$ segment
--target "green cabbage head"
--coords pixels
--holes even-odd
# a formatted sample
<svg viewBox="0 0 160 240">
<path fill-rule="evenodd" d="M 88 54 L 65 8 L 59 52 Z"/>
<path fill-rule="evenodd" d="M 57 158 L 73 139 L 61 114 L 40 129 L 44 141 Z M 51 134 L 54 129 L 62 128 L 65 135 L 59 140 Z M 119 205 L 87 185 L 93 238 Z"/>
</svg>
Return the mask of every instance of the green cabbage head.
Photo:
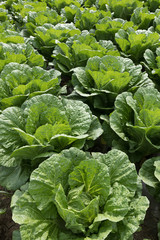
<svg viewBox="0 0 160 240">
<path fill-rule="evenodd" d="M 125 147 L 130 155 L 136 154 L 134 160 L 139 161 L 142 157 L 150 155 L 150 154 L 158 152 L 160 148 L 160 93 L 154 88 L 149 87 L 145 88 L 144 87 L 138 89 L 134 95 L 128 92 L 124 92 L 117 97 L 115 103 L 115 109 L 110 115 L 109 123 L 112 130 L 118 135 L 117 139 L 113 139 L 112 144 L 117 148 L 121 149 Z"/>
<path fill-rule="evenodd" d="M 71 146 L 81 148 L 85 145 L 86 148 L 93 146 L 94 142 L 103 132 L 101 125 L 97 117 L 93 115 L 87 105 L 79 101 L 70 100 L 59 98 L 50 94 L 45 94 L 32 97 L 29 101 L 25 101 L 21 107 L 10 107 L 5 109 L 0 116 L 0 179 L 1 185 L 13 190 L 19 188 L 26 180 L 26 175 L 29 176 L 28 169 L 26 174 L 26 169 L 30 168 L 29 172 L 36 168 L 40 162 L 44 161 L 46 157 L 50 156 L 55 152 L 59 152 L 62 150 Z"/>
<path fill-rule="evenodd" d="M 132 234 L 137 230 L 140 223 L 144 218 L 146 209 L 148 208 L 148 201 L 146 197 L 140 196 L 137 190 L 141 185 L 137 179 L 137 175 L 135 167 L 129 160 L 126 154 L 118 150 L 112 150 L 106 154 L 96 153 L 88 154 L 76 148 L 71 148 L 68 150 L 63 150 L 60 154 L 55 154 L 45 161 L 33 172 L 31 176 L 28 190 L 22 194 L 18 189 L 12 200 L 13 212 L 13 220 L 21 225 L 20 231 L 22 240 L 37 240 L 41 239 L 46 240 L 71 240 L 108 240 L 127 240 L 131 239 Z"/>
</svg>

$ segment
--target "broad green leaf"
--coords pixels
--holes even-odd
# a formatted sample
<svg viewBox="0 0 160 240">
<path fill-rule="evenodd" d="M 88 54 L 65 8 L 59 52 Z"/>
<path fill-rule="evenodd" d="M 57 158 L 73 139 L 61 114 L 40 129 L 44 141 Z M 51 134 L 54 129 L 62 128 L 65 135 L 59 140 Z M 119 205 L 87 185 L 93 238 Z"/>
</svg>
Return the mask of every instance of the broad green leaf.
<svg viewBox="0 0 160 240">
<path fill-rule="evenodd" d="M 26 145 L 14 150 L 10 156 L 13 157 L 23 160 L 25 159 L 30 160 L 34 159 L 35 157 L 44 152 L 48 150 L 47 147 L 46 147 L 42 145 Z"/>
<path fill-rule="evenodd" d="M 156 63 L 154 53 L 149 49 L 147 49 L 144 54 L 144 57 L 146 61 L 149 66 L 149 67 L 154 68 L 156 67 Z"/>
<path fill-rule="evenodd" d="M 85 229 L 81 222 L 79 224 L 78 214 L 69 209 L 68 208 L 67 204 L 67 200 L 63 189 L 61 185 L 60 185 L 57 190 L 56 192 L 55 199 L 55 204 L 57 208 L 58 212 L 62 218 L 66 223 L 66 228 L 71 229 L 73 233 L 85 232 Z"/>
<path fill-rule="evenodd" d="M 129 196 L 130 194 L 127 188 L 122 185 L 115 183 L 113 186 L 113 191 L 107 200 L 102 213 L 98 214 L 93 223 L 94 226 L 94 223 L 99 222 L 106 220 L 108 220 L 112 222 L 118 222 L 124 219 L 124 217 L 127 213 L 129 208 L 129 203 L 130 199 Z"/>
<path fill-rule="evenodd" d="M 142 180 L 148 185 L 152 187 L 156 187 L 157 183 L 157 179 L 154 174 L 154 173 L 156 170 L 155 164 L 156 162 L 156 158 L 152 158 L 144 162 L 141 168 L 139 173 Z"/>
<path fill-rule="evenodd" d="M 24 184 L 28 179 L 30 175 L 30 167 L 26 165 L 19 166 L 15 167 L 8 167 L 0 166 L 0 178 L 1 186 L 5 186 L 8 190 L 15 190 L 17 189 Z M 13 180 L 14 178 L 14 182 Z"/>
<path fill-rule="evenodd" d="M 10 107 L 3 111 L 3 112 L 0 116 L 0 136 L 1 144 L 6 148 L 13 147 L 14 145 L 18 147 L 19 147 L 22 145 L 22 141 L 19 136 L 19 134 L 12 128 L 19 128 L 23 130 L 24 129 L 25 121 L 22 110 L 20 108 L 16 107 Z"/>
<path fill-rule="evenodd" d="M 110 180 L 111 180 L 111 184 L 115 184 L 117 182 L 122 185 L 123 185 L 132 192 L 134 193 L 137 187 L 137 176 L 134 164 L 130 162 L 127 155 L 121 151 L 115 149 L 110 151 L 106 154 L 101 154 L 93 153 L 93 157 L 96 159 L 97 159 L 104 164 L 108 166 L 109 170 Z"/>
<path fill-rule="evenodd" d="M 128 212 L 123 221 L 118 223 L 119 235 L 119 239 L 123 240 L 128 240 L 130 236 L 132 236 L 133 233 L 136 232 L 144 218 L 147 210 L 149 206 L 149 202 L 147 198 L 143 196 L 141 196 L 138 198 L 133 200 L 130 205 L 130 209 L 133 209 L 129 211 Z"/>
<path fill-rule="evenodd" d="M 72 144 L 74 147 L 81 148 L 84 146 L 85 141 L 84 141 L 88 136 L 88 134 L 81 135 L 79 136 L 75 136 L 63 134 L 58 134 L 54 136 L 53 136 L 50 141 L 50 145 L 54 147 L 55 151 L 59 151 L 58 152 L 70 145 Z"/>
<path fill-rule="evenodd" d="M 69 124 L 71 128 L 71 131 L 74 136 L 78 135 L 82 135 L 86 133 L 89 129 L 92 121 L 91 117 L 91 113 L 89 108 L 88 106 L 84 104 L 82 105 L 80 101 L 76 101 L 76 102 L 72 100 L 67 100 L 69 101 L 64 101 L 64 103 L 67 119 L 68 117 Z"/>
<path fill-rule="evenodd" d="M 21 238 L 20 231 L 18 230 L 14 230 L 12 234 L 12 240 L 21 240 Z"/>
<path fill-rule="evenodd" d="M 96 240 L 98 239 L 105 240 L 112 231 L 113 227 L 111 226 L 114 224 L 108 221 L 102 221 L 102 222 L 99 228 L 98 234 L 93 234 L 89 237 L 84 238 L 84 240 Z"/>
<path fill-rule="evenodd" d="M 154 164 L 155 168 L 156 167 L 155 171 L 154 175 L 155 173 L 155 177 L 159 180 L 157 181 L 160 181 L 160 161 L 155 161 Z"/>
<path fill-rule="evenodd" d="M 27 99 L 27 96 L 25 95 L 16 95 L 18 96 L 13 96 L 5 98 L 4 97 L 1 101 L 2 109 L 4 109 L 8 107 L 15 106 L 21 106 L 23 102 Z"/>
<path fill-rule="evenodd" d="M 40 144 L 47 145 L 49 143 L 52 137 L 53 136 L 59 134 L 69 134 L 71 130 L 69 125 L 66 125 L 62 123 L 63 124 L 59 123 L 55 123 L 54 125 L 48 124 L 46 124 L 42 126 L 38 127 L 35 133 L 35 137 L 42 143 Z"/>
<path fill-rule="evenodd" d="M 77 158 L 77 159 L 78 155 L 81 160 L 81 151 L 77 149 L 72 150 L 65 150 L 64 152 L 67 156 L 66 158 L 65 155 L 61 154 L 57 155 L 58 154 L 54 155 L 47 160 L 39 166 L 39 168 L 32 173 L 31 178 L 32 180 L 30 184 L 29 191 L 30 192 L 37 203 L 39 208 L 41 209 L 48 204 L 48 203 L 53 201 L 57 188 L 58 184 L 62 184 L 63 188 L 66 190 L 68 187 L 68 175 L 74 166 L 74 160 L 76 165 Z M 47 169 L 51 169 L 49 173 Z M 73 159 L 72 161 L 72 154 L 74 158 Z M 78 162 L 80 161 L 78 158 Z M 38 173 L 41 172 L 41 174 Z"/>
</svg>

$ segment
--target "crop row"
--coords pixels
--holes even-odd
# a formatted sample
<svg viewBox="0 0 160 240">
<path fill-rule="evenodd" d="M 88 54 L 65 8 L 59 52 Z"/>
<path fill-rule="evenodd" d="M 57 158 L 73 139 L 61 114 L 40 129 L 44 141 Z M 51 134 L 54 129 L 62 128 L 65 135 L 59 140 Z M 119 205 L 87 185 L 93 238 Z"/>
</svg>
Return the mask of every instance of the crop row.
<svg viewBox="0 0 160 240">
<path fill-rule="evenodd" d="M 37 1 L 7 0 L 0 3 L 0 185 L 6 189 L 14 191 L 11 204 L 13 215 L 13 220 L 20 225 L 20 231 L 13 232 L 13 240 L 131 240 L 144 219 L 149 203 L 148 199 L 142 195 L 142 179 L 156 200 L 160 202 L 160 81 L 160 5 L 159 0 L 121 0 L 49 0 Z M 160 240 L 160 222 L 158 226 Z"/>
</svg>

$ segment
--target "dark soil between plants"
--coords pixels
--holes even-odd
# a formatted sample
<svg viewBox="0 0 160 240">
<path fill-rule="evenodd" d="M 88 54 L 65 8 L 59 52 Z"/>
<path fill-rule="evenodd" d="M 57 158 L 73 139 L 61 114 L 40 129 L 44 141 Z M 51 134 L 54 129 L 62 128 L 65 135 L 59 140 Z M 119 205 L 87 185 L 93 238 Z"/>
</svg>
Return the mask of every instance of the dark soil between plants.
<svg viewBox="0 0 160 240">
<path fill-rule="evenodd" d="M 19 225 L 13 222 L 12 217 L 11 208 L 10 210 L 10 205 L 12 193 L 11 191 L 9 195 L 1 194 L 0 195 L 0 209 L 6 209 L 6 212 L 4 214 L 0 215 L 0 240 L 12 240 L 12 233 L 13 231 L 18 229 L 19 227 Z M 1 186 L 0 189 L 0 190 L 4 190 Z"/>
</svg>

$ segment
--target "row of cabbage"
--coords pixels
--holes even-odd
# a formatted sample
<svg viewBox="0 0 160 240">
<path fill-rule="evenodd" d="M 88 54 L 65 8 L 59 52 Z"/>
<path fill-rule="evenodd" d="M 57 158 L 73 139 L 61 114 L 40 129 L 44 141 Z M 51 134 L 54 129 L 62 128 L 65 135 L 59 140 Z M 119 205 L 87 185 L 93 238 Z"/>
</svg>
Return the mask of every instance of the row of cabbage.
<svg viewBox="0 0 160 240">
<path fill-rule="evenodd" d="M 13 233 L 13 240 L 47 240 L 51 239 L 60 240 L 64 239 L 83 240 L 129 240 L 133 239 L 133 233 L 137 231 L 144 217 L 149 204 L 146 197 L 141 196 L 142 187 L 140 179 L 144 181 L 153 195 L 160 200 L 159 190 L 160 170 L 160 160 L 158 156 L 160 145 L 160 79 L 160 18 L 159 1 L 118 0 L 81 0 L 17 1 L 8 0 L 0 3 L 0 144 L 0 184 L 9 190 L 15 191 L 11 205 L 13 212 L 13 220 L 21 225 L 20 230 Z M 135 170 L 141 168 L 139 176 Z"/>
</svg>

